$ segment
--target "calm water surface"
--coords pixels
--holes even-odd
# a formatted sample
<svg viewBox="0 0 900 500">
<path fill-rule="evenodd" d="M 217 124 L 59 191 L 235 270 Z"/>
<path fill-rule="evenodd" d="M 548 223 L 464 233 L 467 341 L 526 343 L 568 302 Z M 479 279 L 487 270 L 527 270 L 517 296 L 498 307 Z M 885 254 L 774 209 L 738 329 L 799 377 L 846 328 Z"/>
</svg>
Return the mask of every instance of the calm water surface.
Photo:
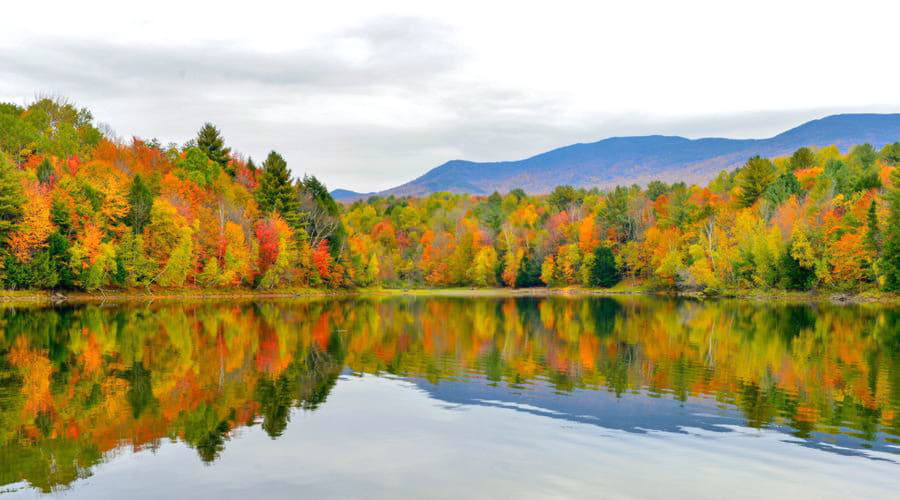
<svg viewBox="0 0 900 500">
<path fill-rule="evenodd" d="M 900 309 L 881 306 L 777 305 L 727 301 L 710 303 L 642 298 L 391 298 L 178 304 L 167 303 L 2 309 L 0 313 L 0 491 L 3 498 L 53 496 L 68 498 L 420 498 L 424 497 L 759 498 L 900 498 Z"/>
</svg>

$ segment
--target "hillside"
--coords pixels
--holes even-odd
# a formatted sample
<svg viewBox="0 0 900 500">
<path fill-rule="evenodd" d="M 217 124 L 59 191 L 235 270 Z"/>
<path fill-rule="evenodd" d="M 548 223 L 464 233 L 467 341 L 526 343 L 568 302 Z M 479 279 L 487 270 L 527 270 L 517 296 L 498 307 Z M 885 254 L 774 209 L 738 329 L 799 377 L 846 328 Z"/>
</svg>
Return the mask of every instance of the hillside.
<svg viewBox="0 0 900 500">
<path fill-rule="evenodd" d="M 610 138 L 593 143 L 569 145 L 519 161 L 490 162 L 450 161 L 405 184 L 377 193 L 385 195 L 421 195 L 444 190 L 477 194 L 488 194 L 494 191 L 506 192 L 519 187 L 532 194 L 549 193 L 557 185 L 568 184 L 578 187 L 607 187 L 658 180 L 703 183 L 715 177 L 721 170 L 735 168 L 754 155 L 773 157 L 788 155 L 799 147 L 836 145 L 844 150 L 855 144 L 869 143 L 877 148 L 900 139 L 900 114 L 842 114 L 811 121 L 767 139 L 744 139 L 706 138 L 693 140 L 681 137 L 660 135 Z M 333 194 L 337 200 L 349 201 L 370 196 L 337 189 Z"/>
</svg>

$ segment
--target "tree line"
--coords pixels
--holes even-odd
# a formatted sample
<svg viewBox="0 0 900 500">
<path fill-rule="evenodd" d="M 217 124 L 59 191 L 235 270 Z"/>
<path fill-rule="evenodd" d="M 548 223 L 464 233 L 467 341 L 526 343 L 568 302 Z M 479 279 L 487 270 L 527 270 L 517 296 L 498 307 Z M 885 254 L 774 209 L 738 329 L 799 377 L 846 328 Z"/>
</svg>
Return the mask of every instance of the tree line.
<svg viewBox="0 0 900 500">
<path fill-rule="evenodd" d="M 698 289 L 712 293 L 738 289 L 839 290 L 900 289 L 900 142 L 877 149 L 865 143 L 842 153 L 837 147 L 801 148 L 787 158 L 750 158 L 741 168 L 723 172 L 706 186 L 654 182 L 605 190 L 560 186 L 547 195 L 530 195 L 519 189 L 487 196 L 443 192 L 421 197 L 376 196 L 346 205 L 338 204 L 315 176 L 293 177 L 283 156 L 272 150 L 260 165 L 230 148 L 218 128 L 207 123 L 186 143 L 162 145 L 156 139 L 122 141 L 106 136 L 95 123 L 90 112 L 59 100 L 41 99 L 25 107 L 0 103 L 0 280 L 4 289 L 87 290 L 150 288 L 234 288 L 468 286 L 574 286 L 611 287 L 621 282 L 655 288 Z"/>
</svg>

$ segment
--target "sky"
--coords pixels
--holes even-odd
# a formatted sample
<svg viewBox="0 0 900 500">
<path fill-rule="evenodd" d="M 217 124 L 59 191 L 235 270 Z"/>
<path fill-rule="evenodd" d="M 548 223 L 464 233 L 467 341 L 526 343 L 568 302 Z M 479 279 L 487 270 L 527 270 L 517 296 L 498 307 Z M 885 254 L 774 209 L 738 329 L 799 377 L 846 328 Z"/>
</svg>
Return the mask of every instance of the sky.
<svg viewBox="0 0 900 500">
<path fill-rule="evenodd" d="M 808 120 L 839 112 L 899 112 L 896 20 L 900 17 L 900 2 L 709 1 L 549 2 L 426 1 L 232 2 L 154 1 L 137 10 L 131 2 L 82 0 L 77 2 L 9 2 L 2 7 L 7 21 L 0 33 L 0 100 L 24 105 L 40 96 L 56 96 L 90 109 L 97 120 L 123 140 L 138 137 L 183 144 L 207 121 L 217 124 L 231 148 L 260 162 L 271 149 L 282 153 L 295 175 L 314 174 L 330 187 L 373 192 L 406 182 L 451 159 L 490 161 L 522 159 L 559 146 L 623 135 L 665 134 L 698 137 L 762 138 L 770 136 Z"/>
</svg>

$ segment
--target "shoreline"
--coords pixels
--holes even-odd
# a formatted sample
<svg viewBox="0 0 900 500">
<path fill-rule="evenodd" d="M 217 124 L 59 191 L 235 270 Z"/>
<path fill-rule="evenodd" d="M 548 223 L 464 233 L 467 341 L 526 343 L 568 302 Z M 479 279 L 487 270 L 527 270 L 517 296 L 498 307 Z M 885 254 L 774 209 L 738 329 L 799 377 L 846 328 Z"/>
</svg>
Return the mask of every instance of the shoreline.
<svg viewBox="0 0 900 500">
<path fill-rule="evenodd" d="M 638 288 L 606 289 L 596 289 L 576 287 L 556 288 L 457 288 L 369 288 L 338 290 L 314 289 L 287 289 L 263 291 L 237 289 L 229 290 L 206 290 L 200 289 L 177 291 L 136 291 L 120 290 L 105 292 L 77 292 L 69 293 L 38 291 L 0 291 L 0 304 L 27 304 L 56 305 L 76 303 L 160 301 L 196 301 L 282 299 L 362 297 L 369 296 L 383 297 L 396 296 L 425 297 L 588 297 L 639 296 L 690 299 L 701 301 L 736 300 L 755 302 L 805 303 L 810 304 L 825 302 L 838 305 L 867 304 L 900 305 L 900 295 L 873 291 L 859 293 L 837 292 L 806 292 L 738 290 L 716 295 L 708 295 L 701 292 L 689 292 L 669 290 L 650 290 Z"/>
</svg>

